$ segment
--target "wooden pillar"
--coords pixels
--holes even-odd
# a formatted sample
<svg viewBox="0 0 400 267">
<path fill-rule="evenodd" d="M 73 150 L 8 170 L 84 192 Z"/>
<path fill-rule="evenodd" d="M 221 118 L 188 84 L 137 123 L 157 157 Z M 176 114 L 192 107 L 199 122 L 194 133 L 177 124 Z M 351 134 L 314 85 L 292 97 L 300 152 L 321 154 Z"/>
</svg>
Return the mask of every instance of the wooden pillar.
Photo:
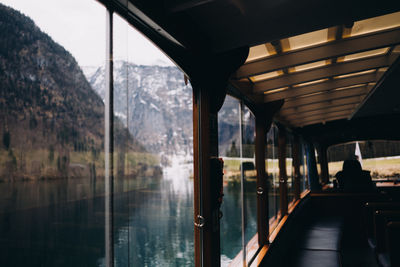
<svg viewBox="0 0 400 267">
<path fill-rule="evenodd" d="M 221 193 L 222 189 L 223 167 L 218 159 L 218 113 L 224 102 L 226 94 L 228 80 L 232 73 L 243 64 L 247 57 L 249 48 L 241 48 L 222 54 L 209 54 L 204 52 L 197 54 L 190 54 L 193 58 L 190 60 L 186 70 L 189 75 L 193 90 L 193 142 L 194 164 L 194 231 L 195 267 L 201 267 L 205 266 L 216 267 L 220 267 L 220 207 L 222 199 Z"/>
<path fill-rule="evenodd" d="M 292 145 L 293 156 L 294 176 L 294 199 L 297 200 L 300 198 L 300 180 L 301 176 L 300 171 L 300 155 L 301 157 L 300 150 L 300 145 L 299 138 L 296 134 L 294 137 L 294 141 Z"/>
<path fill-rule="evenodd" d="M 212 96 L 208 90 L 194 89 L 193 94 L 193 100 L 194 146 L 194 199 L 195 243 L 195 259 L 199 266 L 220 266 L 220 244 L 219 221 L 219 207 L 216 207 L 216 197 L 213 193 L 218 190 L 212 178 L 214 169 L 211 167 L 212 159 L 218 157 L 218 133 L 217 112 L 211 112 L 211 100 Z"/>
<path fill-rule="evenodd" d="M 280 110 L 284 103 L 283 100 L 276 101 L 258 105 L 252 109 L 252 110 L 256 118 L 256 127 L 255 150 L 255 156 L 257 175 L 257 222 L 258 242 L 261 247 L 269 243 L 269 201 L 268 175 L 266 171 L 265 159 L 266 153 L 266 135 L 271 126 L 273 116 Z"/>
<path fill-rule="evenodd" d="M 283 128 L 279 129 L 278 142 L 278 150 L 279 172 L 279 184 L 280 200 L 280 204 L 281 216 L 283 216 L 287 214 L 288 210 L 287 182 L 286 161 L 286 133 L 285 131 Z"/>
<path fill-rule="evenodd" d="M 321 180 L 322 184 L 326 184 L 329 183 L 329 172 L 328 167 L 327 152 L 327 148 L 324 146 L 320 146 L 319 153 L 319 158 L 321 169 Z"/>
<path fill-rule="evenodd" d="M 266 142 L 265 144 L 267 129 L 267 121 L 264 114 L 256 114 L 256 126 L 255 149 L 255 156 L 257 175 L 257 222 L 258 242 L 260 246 L 262 246 L 269 243 L 269 229 L 268 192 L 268 188 L 265 162 Z"/>
</svg>

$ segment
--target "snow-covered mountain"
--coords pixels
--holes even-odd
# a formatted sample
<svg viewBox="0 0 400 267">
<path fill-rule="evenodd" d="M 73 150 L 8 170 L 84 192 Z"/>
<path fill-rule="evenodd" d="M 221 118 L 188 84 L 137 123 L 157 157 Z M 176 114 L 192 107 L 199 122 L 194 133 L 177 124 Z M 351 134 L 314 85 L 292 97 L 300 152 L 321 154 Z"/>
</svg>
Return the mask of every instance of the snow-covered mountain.
<svg viewBox="0 0 400 267">
<path fill-rule="evenodd" d="M 138 65 L 121 61 L 114 62 L 114 107 L 115 113 L 128 127 L 133 136 L 149 151 L 166 155 L 192 155 L 192 89 L 190 85 L 185 85 L 183 73 L 177 67 L 159 66 L 148 66 Z M 95 72 L 91 69 L 84 70 L 88 80 L 92 87 L 101 97 L 104 101 L 105 96 L 104 67 L 99 67 Z"/>
<path fill-rule="evenodd" d="M 145 146 L 146 150 L 163 155 L 181 155 L 188 156 L 192 155 L 193 144 L 192 107 L 192 89 L 190 84 L 185 85 L 183 73 L 176 67 L 170 66 L 150 66 L 138 65 L 117 60 L 114 64 L 114 104 L 115 114 L 128 126 L 131 133 L 138 142 Z M 234 142 L 239 145 L 239 112 L 238 101 L 228 96 L 226 102 L 219 113 L 219 139 L 220 155 L 225 155 Z M 93 88 L 104 100 L 105 96 L 104 67 L 100 67 L 96 69 L 84 67 L 83 70 Z M 254 122 L 249 121 L 250 112 L 246 108 L 244 118 L 246 126 L 243 133 L 245 140 L 252 140 L 254 136 Z"/>
</svg>

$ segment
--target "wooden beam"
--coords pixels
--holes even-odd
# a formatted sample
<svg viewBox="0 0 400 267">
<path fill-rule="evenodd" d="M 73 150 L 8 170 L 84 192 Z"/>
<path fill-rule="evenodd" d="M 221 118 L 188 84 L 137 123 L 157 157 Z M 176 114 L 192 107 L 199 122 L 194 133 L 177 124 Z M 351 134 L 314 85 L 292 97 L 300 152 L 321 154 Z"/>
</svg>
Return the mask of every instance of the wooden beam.
<svg viewBox="0 0 400 267">
<path fill-rule="evenodd" d="M 378 81 L 379 77 L 376 73 L 367 74 L 353 77 L 346 78 L 329 80 L 325 82 L 306 86 L 300 87 L 296 87 L 285 90 L 277 93 L 265 94 L 264 98 L 264 102 L 269 102 L 281 99 L 291 98 L 313 93 L 327 91 L 338 88 L 346 87 L 361 84 L 369 83 Z"/>
<path fill-rule="evenodd" d="M 345 110 L 347 111 L 343 111 L 333 112 L 329 114 L 321 114 L 313 116 L 307 117 L 293 118 L 295 119 L 286 120 L 291 124 L 295 124 L 295 125 L 299 124 L 303 124 L 305 122 L 311 121 L 320 120 L 321 122 L 331 118 L 340 117 L 346 116 L 347 117 L 350 115 L 352 110 Z"/>
<path fill-rule="evenodd" d="M 344 116 L 351 114 L 351 109 L 347 110 L 345 110 L 333 112 L 325 114 L 324 113 L 306 117 L 301 117 L 295 118 L 294 117 L 292 121 L 296 120 L 303 121 L 310 121 L 319 119 L 323 120 L 327 118 L 335 117 L 339 117 Z"/>
<path fill-rule="evenodd" d="M 323 110 L 315 111 L 308 113 L 301 113 L 293 114 L 289 116 L 283 117 L 285 120 L 290 121 L 294 120 L 303 119 L 309 118 L 318 117 L 322 115 L 329 115 L 338 113 L 343 112 L 349 113 L 353 111 L 354 110 L 354 106 L 351 106 L 353 107 L 348 108 L 332 110 Z"/>
<path fill-rule="evenodd" d="M 313 103 L 315 103 L 334 100 L 335 99 L 357 96 L 361 95 L 365 95 L 369 92 L 366 86 L 362 86 L 355 88 L 349 89 L 330 92 L 320 94 L 316 95 L 312 95 L 307 97 L 297 98 L 293 100 L 287 101 L 285 101 L 283 108 L 296 107 L 305 105 L 309 105 Z"/>
<path fill-rule="evenodd" d="M 252 76 L 294 66 L 327 59 L 370 50 L 396 45 L 400 43 L 400 28 L 397 28 L 388 30 L 344 39 L 330 42 L 325 44 L 315 46 L 279 55 L 268 57 L 268 58 L 244 64 L 236 73 L 236 78 L 239 79 L 246 77 Z"/>
<path fill-rule="evenodd" d="M 380 56 L 346 62 L 329 65 L 319 68 L 306 71 L 296 72 L 287 75 L 283 75 L 276 78 L 266 80 L 254 84 L 253 89 L 253 93 L 262 92 L 268 91 L 268 90 L 286 87 L 308 82 L 336 76 L 343 75 L 360 72 L 373 69 L 390 66 L 394 61 L 397 57 L 397 54 L 392 56 Z"/>
<path fill-rule="evenodd" d="M 297 106 L 286 108 L 282 108 L 279 114 L 285 115 L 310 111 L 319 110 L 324 108 L 327 106 L 333 107 L 337 106 L 341 106 L 351 104 L 358 104 L 362 101 L 363 97 L 362 95 L 360 96 L 356 96 L 347 98 L 339 99 L 334 99 L 311 104 L 305 106 L 301 106 L 295 107 Z"/>
<path fill-rule="evenodd" d="M 308 125 L 320 123 L 324 123 L 330 121 L 344 119 L 346 119 L 350 116 L 348 115 L 344 116 L 339 116 L 327 117 L 323 119 L 317 119 L 308 121 L 304 121 L 297 123 L 291 125 L 293 125 L 297 127 L 302 127 Z"/>
<path fill-rule="evenodd" d="M 337 111 L 346 110 L 350 110 L 350 109 L 354 110 L 357 106 L 357 104 L 353 103 L 345 105 L 333 106 L 329 105 L 329 103 L 327 103 L 326 106 L 321 107 L 323 108 L 308 111 L 300 112 L 284 113 L 280 113 L 280 116 L 286 118 L 296 117 L 300 114 L 303 116 L 311 116 L 317 114 L 324 113 L 324 114 Z"/>
</svg>

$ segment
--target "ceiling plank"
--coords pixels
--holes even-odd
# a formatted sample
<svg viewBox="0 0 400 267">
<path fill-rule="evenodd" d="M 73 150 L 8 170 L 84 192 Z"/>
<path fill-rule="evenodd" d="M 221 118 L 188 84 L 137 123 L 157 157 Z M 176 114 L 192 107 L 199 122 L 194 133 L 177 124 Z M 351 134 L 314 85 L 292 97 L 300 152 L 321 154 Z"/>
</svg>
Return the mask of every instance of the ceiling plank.
<svg viewBox="0 0 400 267">
<path fill-rule="evenodd" d="M 346 119 L 350 116 L 348 115 L 341 115 L 343 116 L 338 116 L 326 117 L 322 119 L 302 120 L 304 121 L 299 120 L 298 122 L 293 122 L 289 124 L 296 126 L 297 127 L 302 127 L 306 125 L 321 123 L 324 123 L 330 121 L 344 119 Z"/>
<path fill-rule="evenodd" d="M 375 33 L 358 36 L 330 42 L 325 44 L 299 50 L 290 52 L 280 55 L 273 56 L 260 60 L 244 64 L 236 73 L 236 78 L 238 79 L 256 75 L 294 66 L 327 59 L 365 51 L 396 45 L 400 43 L 400 28 L 396 28 Z"/>
<path fill-rule="evenodd" d="M 268 90 L 290 86 L 297 84 L 303 83 L 326 78 L 353 73 L 365 71 L 367 70 L 390 66 L 393 61 L 397 58 L 397 54 L 392 56 L 382 56 L 365 59 L 358 60 L 347 62 L 339 63 L 316 69 L 306 71 L 291 73 L 293 74 L 283 75 L 276 78 L 270 79 L 256 83 L 253 87 L 253 93 L 264 92 Z"/>
<path fill-rule="evenodd" d="M 376 73 L 370 73 L 372 74 L 367 74 L 354 77 L 345 78 L 341 79 L 335 79 L 331 80 L 321 83 L 300 87 L 296 87 L 275 93 L 265 94 L 264 98 L 264 102 L 269 102 L 288 98 L 301 96 L 303 95 L 332 90 L 333 89 L 355 85 L 368 83 L 372 82 L 376 82 L 379 78 Z"/>
<path fill-rule="evenodd" d="M 318 114 L 311 116 L 300 117 L 288 118 L 284 119 L 290 123 L 292 122 L 305 121 L 321 120 L 325 120 L 326 118 L 344 116 L 348 116 L 351 114 L 352 110 L 353 109 L 349 109 L 347 110 L 337 111 L 326 114 Z"/>
<path fill-rule="evenodd" d="M 316 103 L 303 106 L 296 107 L 282 108 L 279 113 L 283 115 L 284 116 L 289 114 L 298 113 L 316 110 L 319 110 L 328 106 L 334 107 L 335 106 L 341 106 L 351 104 L 357 104 L 361 102 L 363 100 L 364 96 L 360 95 L 362 96 L 357 96 L 340 99 L 324 101 Z"/>
<path fill-rule="evenodd" d="M 295 118 L 305 117 L 312 116 L 320 114 L 329 114 L 329 113 L 341 111 L 346 110 L 354 110 L 357 105 L 358 104 L 348 104 L 350 105 L 332 106 L 327 106 L 323 108 L 317 110 L 307 111 L 306 112 L 287 114 L 289 115 L 280 114 L 280 116 L 287 120 L 291 120 Z"/>
<path fill-rule="evenodd" d="M 336 91 L 324 93 L 316 95 L 309 96 L 307 97 L 297 98 L 294 100 L 289 101 L 285 101 L 283 108 L 296 107 L 307 105 L 320 102 L 329 101 L 336 99 L 344 98 L 362 95 L 366 95 L 368 92 L 368 90 L 366 86 L 362 86 L 360 87 Z"/>
</svg>

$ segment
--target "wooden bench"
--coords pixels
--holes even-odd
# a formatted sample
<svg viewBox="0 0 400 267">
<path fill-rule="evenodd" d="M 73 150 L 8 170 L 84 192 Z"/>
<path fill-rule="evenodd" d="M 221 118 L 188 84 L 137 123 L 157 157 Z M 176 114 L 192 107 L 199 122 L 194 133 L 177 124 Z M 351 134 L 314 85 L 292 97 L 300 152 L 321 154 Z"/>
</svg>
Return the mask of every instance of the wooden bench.
<svg viewBox="0 0 400 267">
<path fill-rule="evenodd" d="M 299 239 L 301 241 L 298 245 L 295 258 L 295 264 L 292 266 L 299 267 L 312 267 L 316 266 L 333 267 L 341 266 L 340 245 L 344 221 L 342 217 L 321 217 L 312 222 L 304 228 L 303 233 Z"/>
<path fill-rule="evenodd" d="M 384 201 L 382 202 L 367 202 L 364 207 L 364 219 L 366 235 L 369 244 L 371 248 L 376 249 L 375 227 L 375 215 L 376 211 L 381 210 L 379 211 L 390 210 L 395 210 L 400 209 L 400 203 L 398 202 L 390 202 Z"/>
<path fill-rule="evenodd" d="M 386 233 L 387 247 L 390 260 L 391 264 L 392 267 L 396 267 L 400 266 L 400 221 L 395 221 L 397 222 L 390 222 L 387 224 Z"/>
</svg>

